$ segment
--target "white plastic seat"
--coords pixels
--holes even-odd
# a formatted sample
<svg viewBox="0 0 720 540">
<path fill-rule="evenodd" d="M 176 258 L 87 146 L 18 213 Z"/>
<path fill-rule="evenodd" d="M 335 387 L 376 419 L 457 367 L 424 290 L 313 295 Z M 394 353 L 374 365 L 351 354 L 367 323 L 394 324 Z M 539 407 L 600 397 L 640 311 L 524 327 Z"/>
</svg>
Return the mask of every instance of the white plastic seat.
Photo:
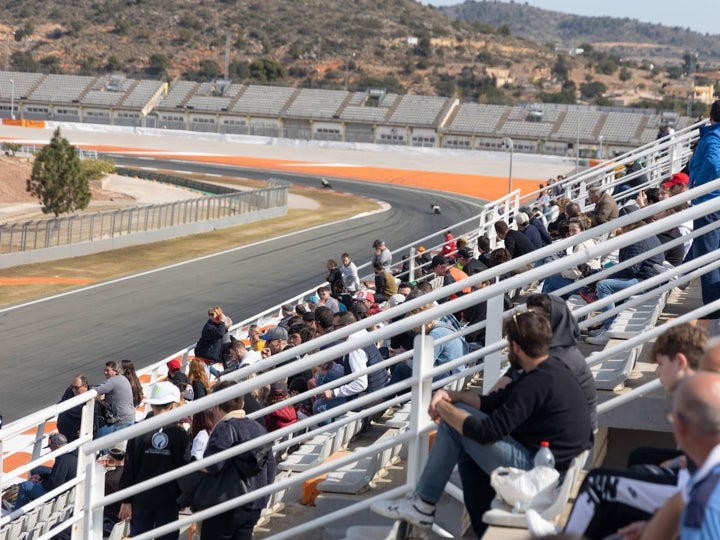
<svg viewBox="0 0 720 540">
<path fill-rule="evenodd" d="M 550 505 L 545 508 L 534 508 L 545 520 L 554 521 L 563 510 L 568 501 L 573 487 L 589 455 L 588 449 L 573 459 L 562 483 L 557 490 L 556 496 Z M 485 512 L 483 516 L 483 522 L 490 525 L 517 528 L 527 528 L 525 513 L 514 513 L 511 507 L 497 497 L 493 500 L 491 509 Z"/>
</svg>

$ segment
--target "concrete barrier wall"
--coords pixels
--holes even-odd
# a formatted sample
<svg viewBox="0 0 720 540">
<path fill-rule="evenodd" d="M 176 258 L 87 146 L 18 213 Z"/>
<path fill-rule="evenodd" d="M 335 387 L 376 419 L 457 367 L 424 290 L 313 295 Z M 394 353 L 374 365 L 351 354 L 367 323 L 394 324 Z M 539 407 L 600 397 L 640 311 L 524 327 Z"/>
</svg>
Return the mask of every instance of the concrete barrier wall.
<svg viewBox="0 0 720 540">
<path fill-rule="evenodd" d="M 186 224 L 164 229 L 150 231 L 94 241 L 7 254 L 0 256 L 0 268 L 6 268 L 22 265 L 56 260 L 92 254 L 110 250 L 167 240 L 190 235 L 203 233 L 218 229 L 232 227 L 252 222 L 280 217 L 287 215 L 287 206 L 266 209 L 207 221 Z"/>
</svg>

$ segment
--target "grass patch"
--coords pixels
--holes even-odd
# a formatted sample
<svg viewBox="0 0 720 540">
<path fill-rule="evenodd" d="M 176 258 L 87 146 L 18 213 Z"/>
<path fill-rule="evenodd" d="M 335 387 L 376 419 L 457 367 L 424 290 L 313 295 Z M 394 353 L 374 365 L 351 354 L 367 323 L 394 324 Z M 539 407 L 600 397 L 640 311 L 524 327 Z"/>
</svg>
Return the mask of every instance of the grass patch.
<svg viewBox="0 0 720 540">
<path fill-rule="evenodd" d="M 24 277 L 42 278 L 73 277 L 90 279 L 94 282 L 100 282 L 222 251 L 251 243 L 258 240 L 278 236 L 378 209 L 376 202 L 360 197 L 324 190 L 292 186 L 290 192 L 315 200 L 321 206 L 312 210 L 290 209 L 285 217 L 260 221 L 171 240 L 67 259 L 0 269 L 0 279 Z M 63 292 L 77 287 L 77 285 L 48 283 L 43 284 L 0 286 L 0 305 L 8 305 Z"/>
</svg>

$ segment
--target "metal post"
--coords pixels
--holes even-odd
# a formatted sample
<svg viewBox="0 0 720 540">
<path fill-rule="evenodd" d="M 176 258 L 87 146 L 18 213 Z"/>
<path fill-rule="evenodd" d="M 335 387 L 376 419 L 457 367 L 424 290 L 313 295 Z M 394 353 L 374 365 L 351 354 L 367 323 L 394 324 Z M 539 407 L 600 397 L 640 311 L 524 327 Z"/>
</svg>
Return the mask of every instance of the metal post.
<svg viewBox="0 0 720 540">
<path fill-rule="evenodd" d="M 503 138 L 503 143 L 509 148 L 510 152 L 509 170 L 508 179 L 508 194 L 512 193 L 513 189 L 513 179 L 512 172 L 513 164 L 514 144 L 512 139 L 508 137 Z"/>
</svg>

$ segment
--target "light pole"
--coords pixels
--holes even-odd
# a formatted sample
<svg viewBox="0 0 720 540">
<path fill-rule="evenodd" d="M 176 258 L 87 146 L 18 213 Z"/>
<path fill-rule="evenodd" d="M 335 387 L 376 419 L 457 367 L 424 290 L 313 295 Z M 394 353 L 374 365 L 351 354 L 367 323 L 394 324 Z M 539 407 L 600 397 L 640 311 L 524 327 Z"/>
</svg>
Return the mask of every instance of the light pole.
<svg viewBox="0 0 720 540">
<path fill-rule="evenodd" d="M 13 120 L 15 119 L 14 108 L 14 81 L 15 80 L 11 79 L 9 80 L 11 87 L 11 119 Z"/>
<path fill-rule="evenodd" d="M 510 152 L 509 170 L 508 179 L 508 194 L 512 193 L 513 189 L 513 176 L 512 176 L 513 158 L 514 146 L 512 138 L 506 137 L 503 140 L 503 144 L 509 148 Z"/>
</svg>

